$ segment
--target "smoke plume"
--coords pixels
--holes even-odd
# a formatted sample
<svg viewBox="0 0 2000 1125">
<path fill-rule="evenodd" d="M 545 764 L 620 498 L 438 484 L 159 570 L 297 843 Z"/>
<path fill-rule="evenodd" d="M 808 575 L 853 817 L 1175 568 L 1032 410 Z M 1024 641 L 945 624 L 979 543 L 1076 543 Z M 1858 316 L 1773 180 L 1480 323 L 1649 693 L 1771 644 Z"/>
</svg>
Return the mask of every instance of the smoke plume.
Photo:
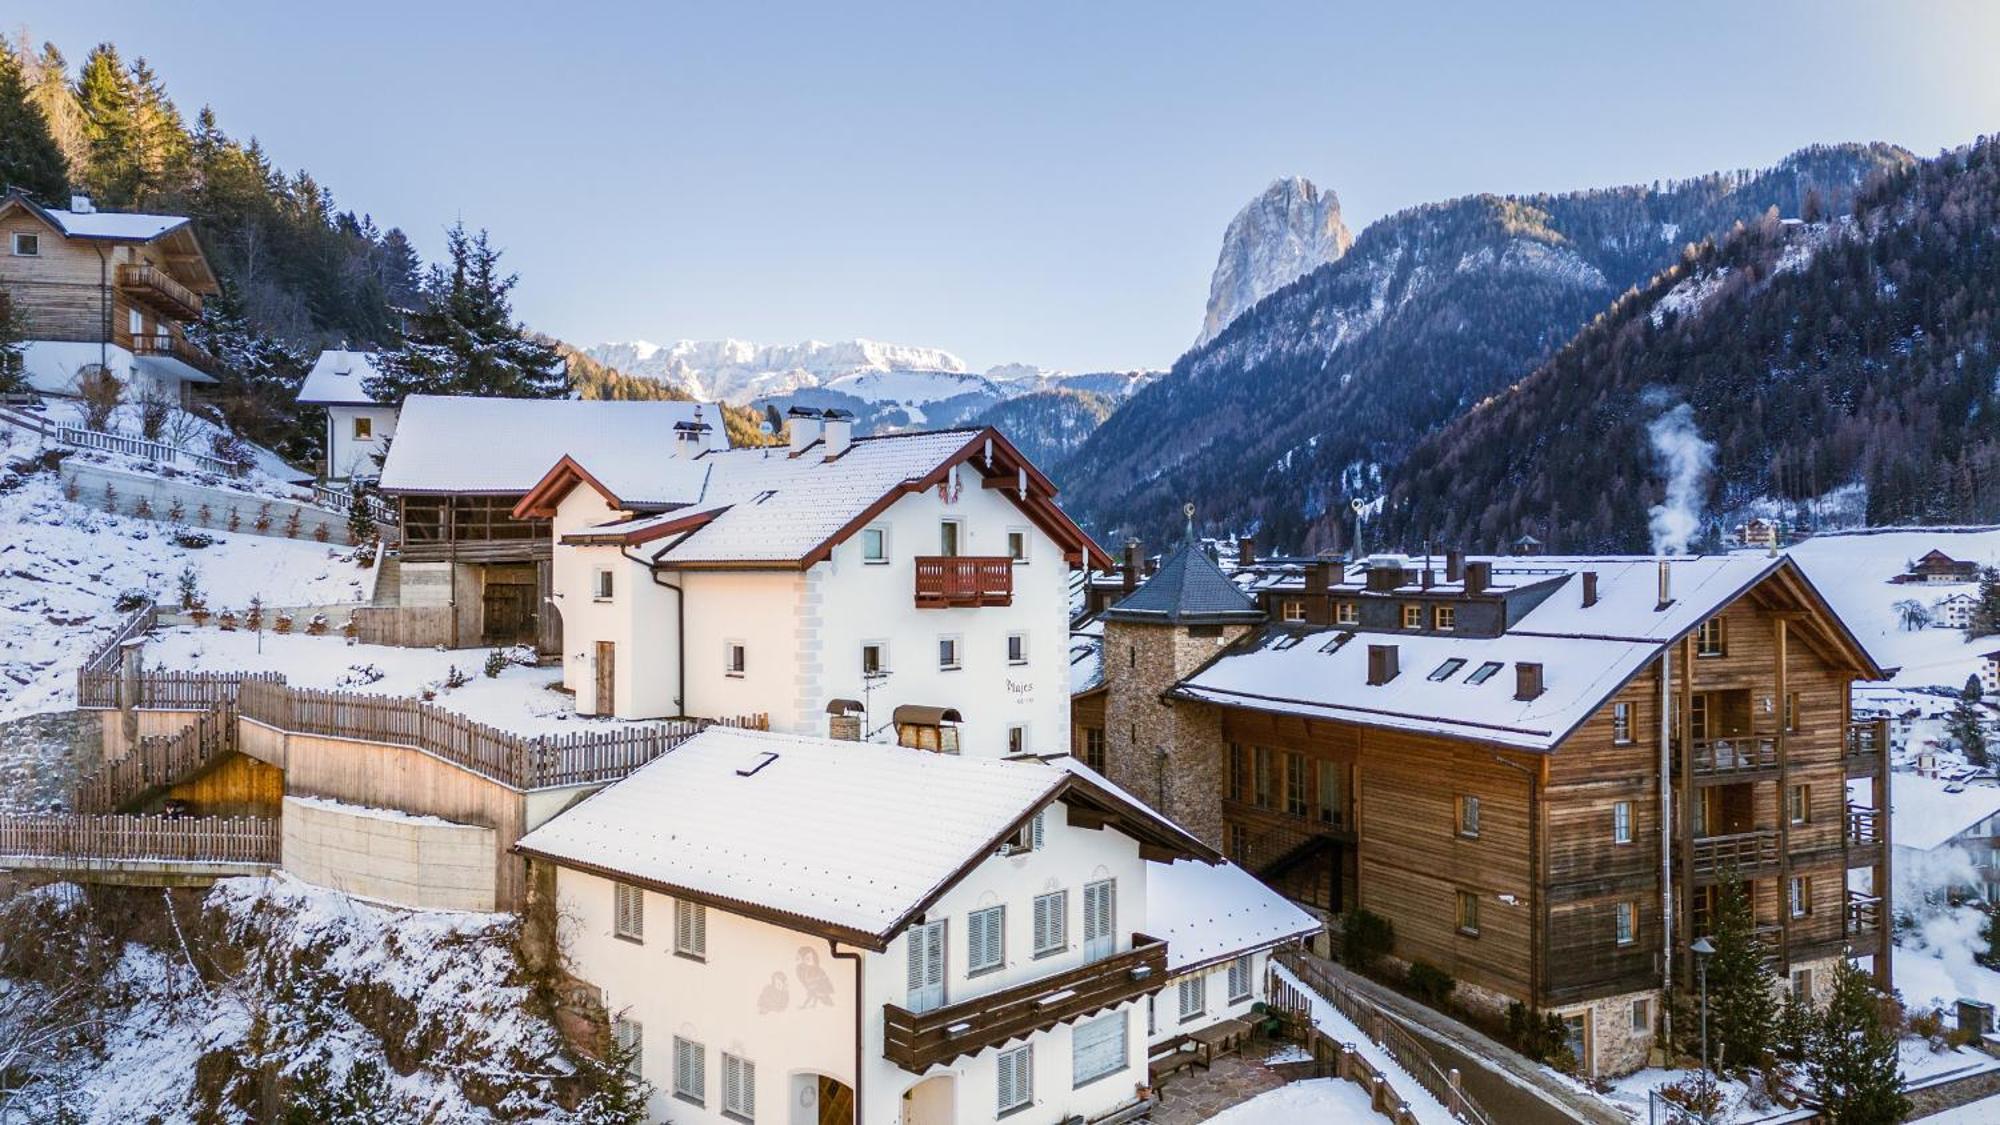
<svg viewBox="0 0 2000 1125">
<path fill-rule="evenodd" d="M 1701 436 L 1694 422 L 1691 404 L 1681 403 L 1664 411 L 1647 426 L 1650 443 L 1665 479 L 1665 500 L 1649 509 L 1652 548 L 1655 554 L 1683 554 L 1699 530 L 1715 446 Z"/>
</svg>

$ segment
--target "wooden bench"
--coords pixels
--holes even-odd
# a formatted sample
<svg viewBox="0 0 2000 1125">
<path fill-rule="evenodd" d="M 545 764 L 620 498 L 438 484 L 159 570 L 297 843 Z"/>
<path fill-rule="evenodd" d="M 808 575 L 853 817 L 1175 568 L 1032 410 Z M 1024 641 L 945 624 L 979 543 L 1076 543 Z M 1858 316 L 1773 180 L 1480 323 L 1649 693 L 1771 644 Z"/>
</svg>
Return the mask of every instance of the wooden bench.
<svg viewBox="0 0 2000 1125">
<path fill-rule="evenodd" d="M 1212 1060 L 1212 1047 L 1190 1035 L 1182 1034 L 1154 1045 L 1149 1052 L 1149 1078 L 1154 1088 L 1160 1087 L 1166 1077 L 1188 1067 L 1199 1065 L 1205 1070 L 1210 1068 Z"/>
<path fill-rule="evenodd" d="M 1209 1055 L 1238 1053 L 1252 1031 L 1252 1025 L 1245 1020 L 1232 1018 L 1220 1021 L 1211 1026 L 1192 1033 L 1191 1037 L 1208 1050 Z"/>
</svg>

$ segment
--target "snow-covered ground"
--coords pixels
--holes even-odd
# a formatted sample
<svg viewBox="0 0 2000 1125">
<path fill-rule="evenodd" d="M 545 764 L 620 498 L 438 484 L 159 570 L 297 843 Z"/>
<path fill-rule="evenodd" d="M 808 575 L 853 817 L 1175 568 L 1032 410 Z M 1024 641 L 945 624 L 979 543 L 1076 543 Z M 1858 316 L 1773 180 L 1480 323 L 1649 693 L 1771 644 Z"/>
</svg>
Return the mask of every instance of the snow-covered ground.
<svg viewBox="0 0 2000 1125">
<path fill-rule="evenodd" d="M 1209 1125 L 1269 1125 L 1276 1122 L 1360 1123 L 1375 1118 L 1367 1092 L 1359 1085 L 1342 1079 L 1329 1078 L 1306 1080 L 1285 1085 L 1227 1109 L 1208 1119 Z"/>
<path fill-rule="evenodd" d="M 166 523 L 110 515 L 64 499 L 52 473 L 36 473 L 0 496 L 0 653 L 0 721 L 73 706 L 74 670 L 122 617 L 113 607 L 122 591 L 150 592 L 165 604 L 175 599 L 177 575 L 188 565 L 196 568 L 199 588 L 212 608 L 242 608 L 254 595 L 271 607 L 342 604 L 361 600 L 370 588 L 371 572 L 347 560 L 348 550 L 314 542 L 207 531 L 214 544 L 196 550 L 176 544 Z"/>
<path fill-rule="evenodd" d="M 251 468 L 244 476 L 217 481 L 220 486 L 269 495 L 292 496 L 299 492 L 295 482 L 310 478 L 266 448 L 246 441 L 240 445 L 249 456 Z M 223 428 L 196 413 L 171 408 L 155 441 L 199 454 L 212 455 L 214 438 Z M 62 425 L 87 428 L 83 405 L 79 400 L 49 397 L 38 408 L 21 411 Z M 115 407 L 104 432 L 135 438 L 144 438 L 139 404 L 127 403 Z M 87 450 L 79 452 L 89 458 L 122 467 L 145 466 L 141 460 L 103 451 Z M 16 441 L 41 441 L 37 434 L 18 433 Z"/>
<path fill-rule="evenodd" d="M 1318 1028 L 1337 1042 L 1355 1046 L 1366 1061 L 1387 1077 L 1399 1096 L 1406 1100 L 1419 1121 L 1426 1125 L 1452 1125 L 1454 1120 L 1446 1108 L 1405 1072 L 1388 1052 L 1375 1044 L 1343 1015 L 1334 1005 L 1320 997 L 1283 966 L 1274 964 L 1273 971 L 1307 999 L 1311 1006 L 1313 1021 Z M 1314 1118 L 1246 1117 L 1234 1120 L 1243 1125 L 1256 1121 L 1309 1120 Z"/>
<path fill-rule="evenodd" d="M 1912 598 L 1927 606 L 1950 594 L 1975 592 L 1972 584 L 1891 584 L 1890 579 L 1905 572 L 1912 561 L 1935 548 L 1958 560 L 1987 565 L 2000 564 L 2000 531 L 1915 530 L 1815 536 L 1789 548 L 1789 552 L 1855 635 L 1883 667 L 1899 669 L 1891 684 L 1898 686 L 1942 685 L 1956 689 L 1978 671 L 1979 655 L 2000 647 L 2000 637 L 1968 642 L 1960 630 L 1943 628 L 1903 629 L 1895 603 Z"/>
<path fill-rule="evenodd" d="M 1994 1095 L 1970 1104 L 1918 1119 L 1924 1125 L 1992 1125 L 2000 1120 L 2000 1095 Z"/>
</svg>

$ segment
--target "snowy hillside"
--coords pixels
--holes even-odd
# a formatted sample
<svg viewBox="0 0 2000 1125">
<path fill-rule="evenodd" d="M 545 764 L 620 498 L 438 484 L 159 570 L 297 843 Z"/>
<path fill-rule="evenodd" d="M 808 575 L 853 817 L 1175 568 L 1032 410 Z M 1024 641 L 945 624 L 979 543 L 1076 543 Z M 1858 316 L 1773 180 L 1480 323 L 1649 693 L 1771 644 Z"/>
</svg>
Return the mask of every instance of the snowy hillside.
<svg viewBox="0 0 2000 1125">
<path fill-rule="evenodd" d="M 1980 655 L 2000 647 L 2000 637 L 1969 642 L 1958 628 L 1905 629 L 1898 603 L 1912 599 L 1927 608 L 1952 594 L 1974 592 L 1975 584 L 1894 584 L 1888 580 L 1905 572 L 1911 562 L 1935 548 L 1957 560 L 2000 566 L 2000 529 L 1968 531 L 1932 530 L 1832 533 L 1813 537 L 1788 550 L 1862 643 L 1883 667 L 1897 670 L 1891 684 L 1900 687 L 1942 686 L 1956 689 L 1978 670 Z"/>
<path fill-rule="evenodd" d="M 1228 225 L 1212 280 L 1203 326 L 1195 347 L 1208 343 L 1241 314 L 1269 294 L 1346 253 L 1354 238 L 1343 222 L 1338 197 L 1300 177 L 1278 179 L 1240 211 Z"/>
</svg>

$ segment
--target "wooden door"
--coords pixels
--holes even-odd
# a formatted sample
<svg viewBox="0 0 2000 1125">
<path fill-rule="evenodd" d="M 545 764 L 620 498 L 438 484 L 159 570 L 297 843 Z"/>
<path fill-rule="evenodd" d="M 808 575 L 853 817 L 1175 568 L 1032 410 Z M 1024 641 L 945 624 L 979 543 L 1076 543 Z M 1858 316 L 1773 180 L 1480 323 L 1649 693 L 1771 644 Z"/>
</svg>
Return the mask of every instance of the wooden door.
<svg viewBox="0 0 2000 1125">
<path fill-rule="evenodd" d="M 1115 925 L 1115 880 L 1104 880 L 1087 884 L 1084 890 L 1084 942 L 1086 959 L 1093 961 L 1110 957 L 1116 952 Z"/>
<path fill-rule="evenodd" d="M 852 1125 L 855 1119 L 853 1090 L 843 1083 L 825 1076 L 819 1076 L 817 1094 L 817 1125 Z"/>
<path fill-rule="evenodd" d="M 615 642 L 598 641 L 596 645 L 595 678 L 595 713 L 601 715 L 615 714 Z"/>
<path fill-rule="evenodd" d="M 946 921 L 940 920 L 910 928 L 907 978 L 908 988 L 908 1009 L 914 1013 L 928 1012 L 944 1005 L 944 948 Z"/>
<path fill-rule="evenodd" d="M 492 645 L 534 644 L 536 623 L 532 605 L 535 587 L 530 585 L 488 584 L 483 593 L 484 624 L 483 633 L 484 643 Z"/>
</svg>

